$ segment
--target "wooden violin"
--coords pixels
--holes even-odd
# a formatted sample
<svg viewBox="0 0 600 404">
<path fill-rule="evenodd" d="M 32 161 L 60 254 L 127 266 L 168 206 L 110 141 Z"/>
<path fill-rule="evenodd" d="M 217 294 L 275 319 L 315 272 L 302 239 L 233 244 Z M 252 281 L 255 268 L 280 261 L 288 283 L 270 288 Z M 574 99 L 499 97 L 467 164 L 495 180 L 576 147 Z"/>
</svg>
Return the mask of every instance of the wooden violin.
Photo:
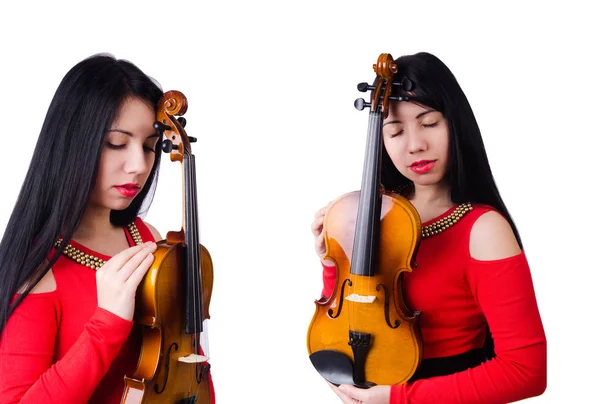
<svg viewBox="0 0 600 404">
<path fill-rule="evenodd" d="M 381 184 L 382 136 L 382 124 L 389 111 L 389 101 L 401 99 L 391 95 L 393 86 L 401 85 L 407 92 L 412 84 L 409 80 L 402 83 L 393 82 L 397 68 L 390 54 L 382 54 L 373 66 L 377 76 L 373 86 L 362 83 L 357 86 L 360 91 L 372 91 L 370 104 L 361 99 L 356 100 L 355 107 L 361 110 L 366 106 L 370 107 L 366 151 L 360 190 L 342 195 L 330 204 L 325 214 L 323 228 L 326 253 L 323 258 L 335 262 L 337 274 L 336 282 L 331 296 L 315 301 L 316 309 L 308 330 L 307 343 L 310 360 L 322 377 L 334 385 L 348 384 L 363 388 L 379 385 L 401 384 L 409 380 L 422 361 L 422 341 L 418 323 L 419 312 L 412 312 L 405 303 L 403 297 L 403 272 L 413 272 L 415 256 L 422 236 L 420 217 L 413 205 L 403 197 L 384 190 Z"/>
<path fill-rule="evenodd" d="M 190 144 L 196 139 L 188 137 L 184 129 L 186 120 L 182 117 L 175 119 L 175 115 L 184 115 L 187 109 L 187 99 L 180 91 L 169 91 L 163 95 L 159 102 L 155 129 L 163 134 L 162 148 L 164 152 L 169 153 L 171 161 L 182 163 L 183 181 L 183 222 L 181 230 L 168 232 L 166 239 L 158 242 L 154 261 L 137 290 L 134 322 L 142 326 L 142 345 L 137 368 L 133 374 L 125 376 L 125 388 L 122 399 L 122 404 L 141 403 L 169 403 L 186 404 L 211 402 L 211 392 L 206 334 L 204 329 L 209 318 L 209 307 L 213 284 L 213 269 L 212 260 L 207 249 L 199 243 L 195 160 Z"/>
</svg>

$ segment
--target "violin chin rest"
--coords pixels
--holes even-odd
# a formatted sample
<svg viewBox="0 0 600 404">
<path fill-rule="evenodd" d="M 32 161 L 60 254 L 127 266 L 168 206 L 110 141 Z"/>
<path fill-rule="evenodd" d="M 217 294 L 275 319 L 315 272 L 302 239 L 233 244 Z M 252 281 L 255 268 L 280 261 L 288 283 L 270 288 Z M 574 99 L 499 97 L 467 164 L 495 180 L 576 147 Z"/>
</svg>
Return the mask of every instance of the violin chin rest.
<svg viewBox="0 0 600 404">
<path fill-rule="evenodd" d="M 322 350 L 312 353 L 309 357 L 314 367 L 324 379 L 337 386 L 344 384 L 351 385 L 362 388 L 366 388 L 375 385 L 367 382 L 367 385 L 357 385 L 354 381 L 353 375 L 354 365 L 351 359 L 346 355 L 340 352 L 332 350 Z"/>
</svg>

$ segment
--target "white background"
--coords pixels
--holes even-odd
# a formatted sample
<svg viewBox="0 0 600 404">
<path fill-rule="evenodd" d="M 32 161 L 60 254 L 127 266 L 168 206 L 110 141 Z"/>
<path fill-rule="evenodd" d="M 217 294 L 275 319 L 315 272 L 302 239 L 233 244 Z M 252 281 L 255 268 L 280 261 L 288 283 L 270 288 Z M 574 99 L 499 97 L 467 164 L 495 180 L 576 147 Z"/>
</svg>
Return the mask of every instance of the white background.
<svg viewBox="0 0 600 404">
<path fill-rule="evenodd" d="M 5 227 L 23 179 L 50 100 L 63 75 L 78 61 L 97 52 L 107 52 L 132 61 L 160 82 L 164 90 L 179 89 L 189 98 L 187 133 L 200 139 L 193 147 L 197 162 L 202 242 L 213 255 L 215 275 L 209 335 L 215 385 L 219 403 L 334 403 L 339 401 L 313 369 L 306 353 L 306 333 L 321 286 L 321 272 L 309 228 L 315 211 L 335 197 L 359 187 L 368 114 L 353 109 L 357 83 L 373 79 L 372 64 L 381 52 L 397 56 L 423 51 L 434 53 L 452 69 L 476 112 L 497 184 L 521 233 L 528 256 L 548 341 L 548 388 L 543 396 L 529 401 L 542 403 L 595 401 L 598 375 L 598 252 L 597 210 L 598 157 L 599 30 L 590 7 L 573 0 L 559 5 L 503 2 L 493 6 L 474 3 L 305 1 L 295 3 L 255 1 L 187 2 L 121 2 L 11 2 L 0 10 L 2 146 L 0 230 Z M 154 205 L 146 219 L 162 233 L 180 228 L 180 168 L 165 157 Z"/>
</svg>

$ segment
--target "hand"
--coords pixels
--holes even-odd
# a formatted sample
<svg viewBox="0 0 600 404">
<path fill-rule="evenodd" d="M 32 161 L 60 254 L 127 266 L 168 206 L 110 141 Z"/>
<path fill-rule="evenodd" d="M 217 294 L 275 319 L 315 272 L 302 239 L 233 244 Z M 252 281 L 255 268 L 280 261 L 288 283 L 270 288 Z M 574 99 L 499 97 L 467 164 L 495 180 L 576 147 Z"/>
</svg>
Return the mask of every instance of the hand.
<svg viewBox="0 0 600 404">
<path fill-rule="evenodd" d="M 325 214 L 332 202 L 331 201 L 328 205 L 318 210 L 315 214 L 315 218 L 311 226 L 312 232 L 315 238 L 315 249 L 318 256 L 322 259 L 326 252 L 326 249 L 324 241 L 323 223 Z M 322 262 L 328 265 L 333 265 L 333 261 L 325 260 Z"/>
<path fill-rule="evenodd" d="M 153 252 L 156 250 L 156 243 L 152 242 L 148 242 L 124 250 L 114 256 L 103 265 L 96 273 L 98 301 L 98 306 L 126 320 L 132 320 L 135 306 L 135 296 L 137 288 L 144 276 L 154 260 Z"/>
<path fill-rule="evenodd" d="M 329 384 L 332 389 L 341 399 L 343 403 L 348 404 L 389 404 L 391 390 L 391 386 L 376 386 L 366 389 L 360 389 L 356 387 L 348 385 L 341 385 L 338 387 L 330 383 Z"/>
<path fill-rule="evenodd" d="M 315 238 L 315 249 L 320 259 L 325 255 L 326 251 L 324 240 L 323 227 L 323 223 L 325 214 L 327 207 L 323 207 L 315 213 L 315 218 L 311 226 L 312 232 Z"/>
</svg>

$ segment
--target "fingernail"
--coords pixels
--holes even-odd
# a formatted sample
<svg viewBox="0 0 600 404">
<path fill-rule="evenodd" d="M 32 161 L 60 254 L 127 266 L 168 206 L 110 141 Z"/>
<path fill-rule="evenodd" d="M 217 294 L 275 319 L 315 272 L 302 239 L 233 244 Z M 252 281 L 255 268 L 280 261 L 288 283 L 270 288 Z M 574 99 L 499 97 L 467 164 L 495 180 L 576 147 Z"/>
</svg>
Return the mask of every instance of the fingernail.
<svg viewBox="0 0 600 404">
<path fill-rule="evenodd" d="M 340 385 L 339 388 L 340 391 L 344 393 L 345 393 L 347 389 L 344 385 Z"/>
</svg>

